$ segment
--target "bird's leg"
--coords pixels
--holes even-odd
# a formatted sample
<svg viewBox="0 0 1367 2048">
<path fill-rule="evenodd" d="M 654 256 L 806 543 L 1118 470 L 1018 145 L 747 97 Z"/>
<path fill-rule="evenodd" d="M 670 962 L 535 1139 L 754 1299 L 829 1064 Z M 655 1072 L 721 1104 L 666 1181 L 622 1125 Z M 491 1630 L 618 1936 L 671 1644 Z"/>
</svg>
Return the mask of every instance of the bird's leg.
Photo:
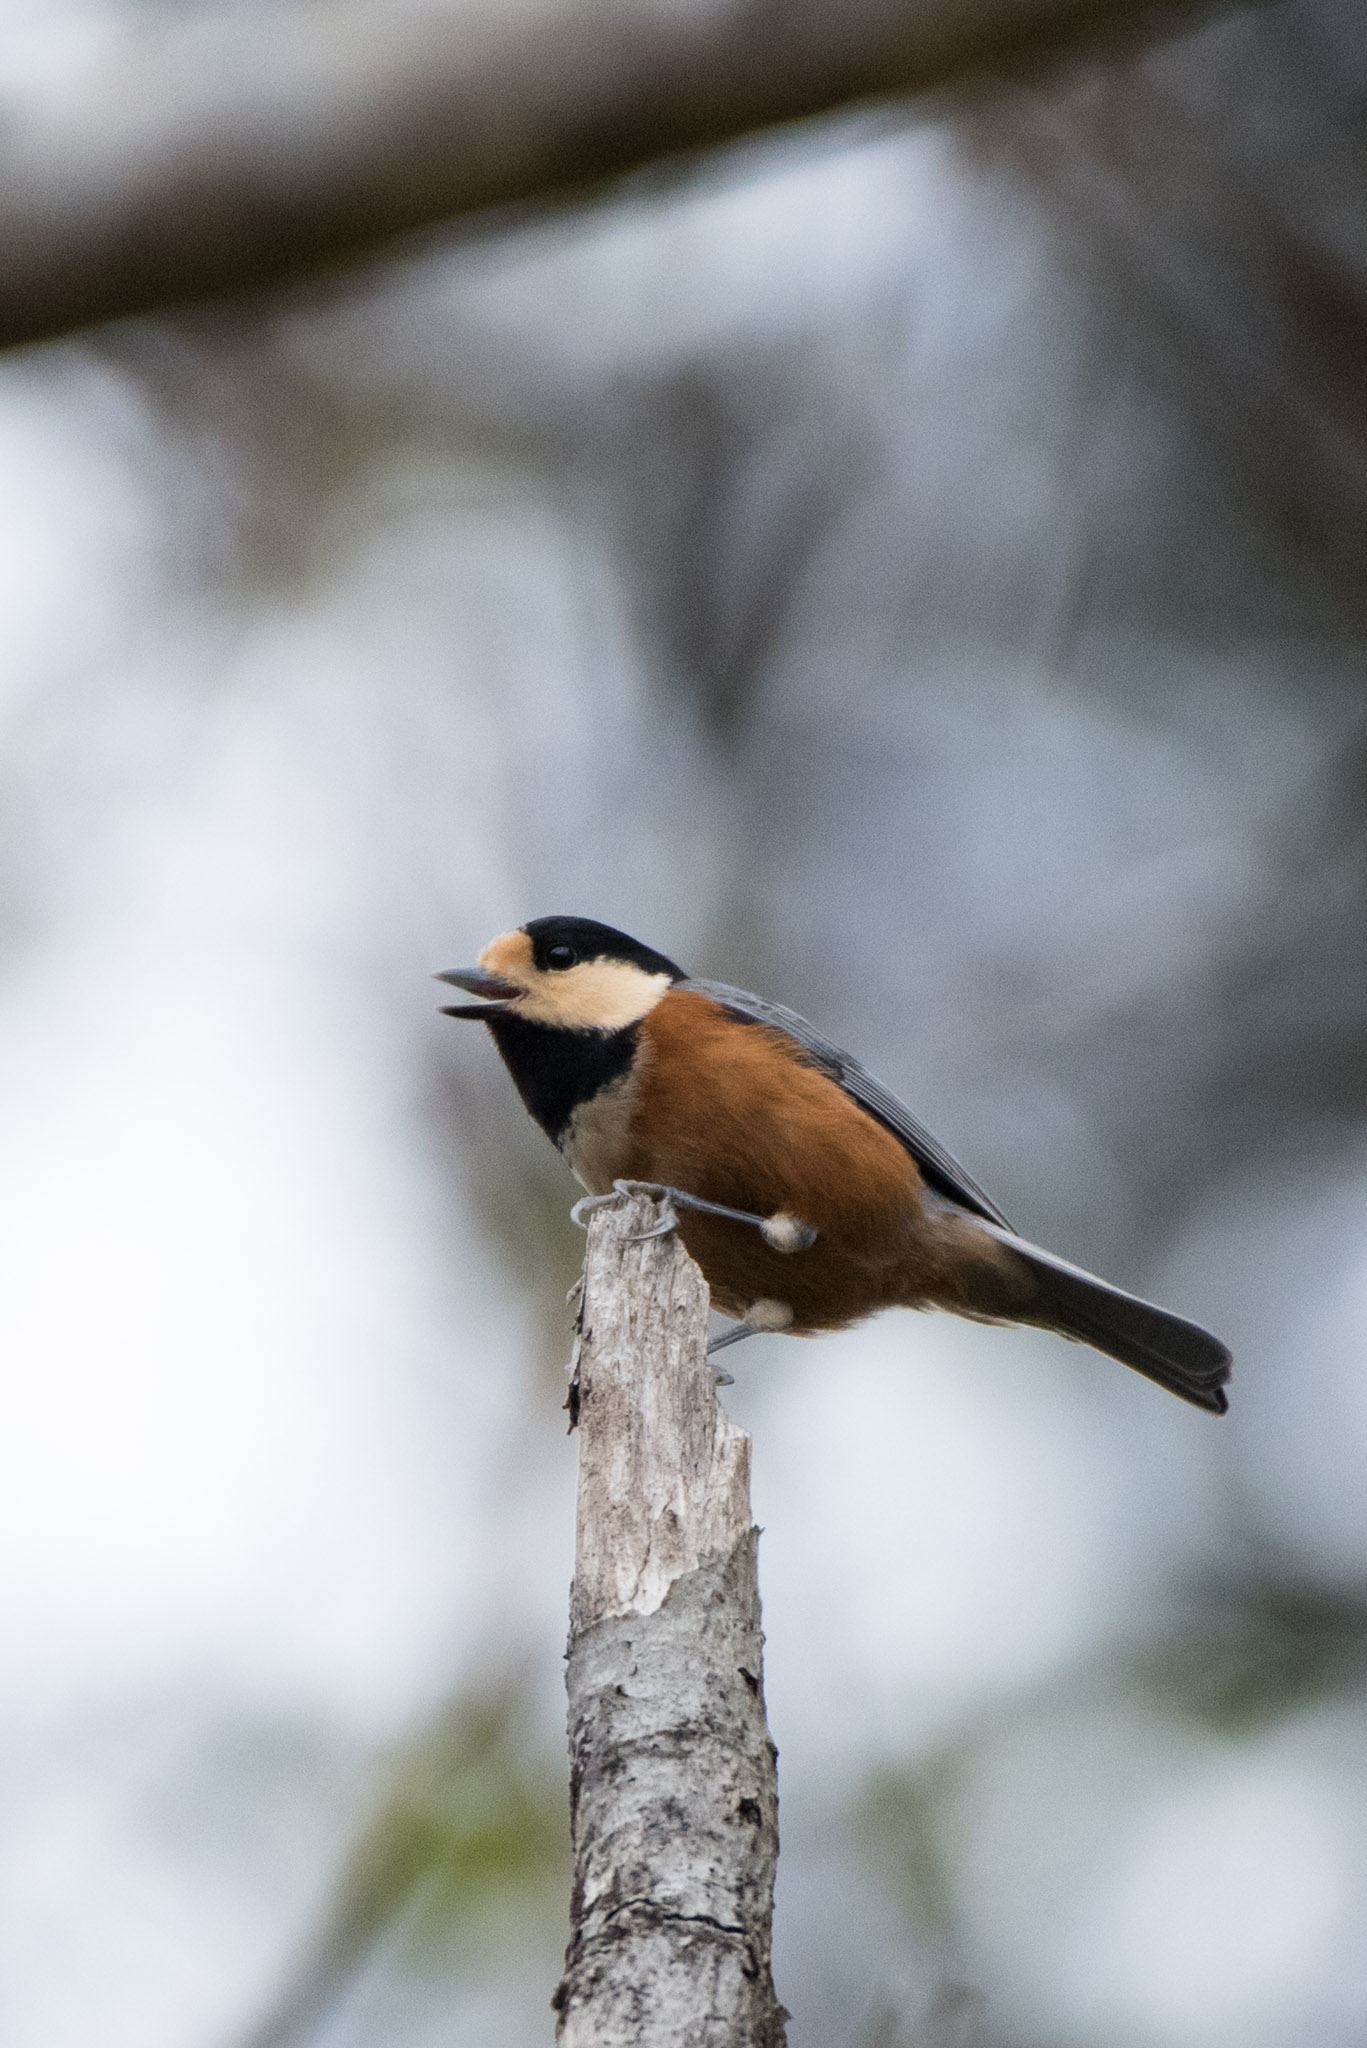
<svg viewBox="0 0 1367 2048">
<path fill-rule="evenodd" d="M 582 1196 L 571 1208 L 571 1219 L 582 1228 L 587 1228 L 587 1218 L 598 1208 L 632 1193 L 644 1193 L 666 1204 L 659 1222 L 647 1232 L 636 1234 L 632 1241 L 641 1241 L 667 1234 L 678 1227 L 677 1206 L 681 1206 L 754 1225 L 771 1247 L 786 1254 L 806 1249 L 816 1240 L 817 1230 L 786 1212 L 779 1211 L 768 1217 L 718 1204 L 668 1185 L 617 1179 L 612 1193 Z"/>
<path fill-rule="evenodd" d="M 789 1304 L 773 1299 L 763 1298 L 751 1304 L 744 1318 L 710 1342 L 706 1353 L 710 1358 L 719 1351 L 756 1334 L 781 1332 L 792 1324 L 794 1314 Z M 715 1382 L 720 1385 L 733 1383 L 731 1376 L 719 1370 Z"/>
<path fill-rule="evenodd" d="M 740 1321 L 731 1328 L 710 1341 L 706 1351 L 709 1357 L 721 1350 L 762 1332 L 757 1326 L 745 1321 Z"/>
<path fill-rule="evenodd" d="M 816 1240 L 817 1231 L 782 1210 L 768 1217 L 718 1204 L 667 1185 L 619 1180 L 613 1184 L 619 1194 L 646 1193 L 665 1203 L 664 1214 L 652 1229 L 638 1235 L 636 1242 L 663 1235 L 678 1227 L 677 1207 L 683 1207 L 756 1226 L 769 1246 L 781 1252 L 790 1253 L 806 1249 Z M 610 1198 L 589 1198 L 596 1201 Z"/>
<path fill-rule="evenodd" d="M 706 1349 L 709 1360 L 720 1350 L 758 1333 L 754 1326 L 741 1322 L 711 1341 Z M 722 1368 L 717 1368 L 714 1373 L 714 1382 L 718 1387 L 734 1384 L 734 1376 Z"/>
</svg>

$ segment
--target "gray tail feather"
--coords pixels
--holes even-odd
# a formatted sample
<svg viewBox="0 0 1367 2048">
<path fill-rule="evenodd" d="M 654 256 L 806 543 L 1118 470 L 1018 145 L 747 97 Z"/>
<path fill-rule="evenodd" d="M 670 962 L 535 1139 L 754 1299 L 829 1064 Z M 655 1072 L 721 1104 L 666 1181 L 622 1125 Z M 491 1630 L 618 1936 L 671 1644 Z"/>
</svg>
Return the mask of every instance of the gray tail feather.
<svg viewBox="0 0 1367 2048">
<path fill-rule="evenodd" d="M 1224 1386 L 1231 1377 L 1232 1355 L 1220 1341 L 1198 1325 L 1119 1289 L 989 1223 L 981 1225 L 1028 1264 L 1040 1289 L 1027 1321 L 1085 1344 L 1122 1362 L 1195 1406 L 1218 1415 L 1228 1411 Z"/>
</svg>

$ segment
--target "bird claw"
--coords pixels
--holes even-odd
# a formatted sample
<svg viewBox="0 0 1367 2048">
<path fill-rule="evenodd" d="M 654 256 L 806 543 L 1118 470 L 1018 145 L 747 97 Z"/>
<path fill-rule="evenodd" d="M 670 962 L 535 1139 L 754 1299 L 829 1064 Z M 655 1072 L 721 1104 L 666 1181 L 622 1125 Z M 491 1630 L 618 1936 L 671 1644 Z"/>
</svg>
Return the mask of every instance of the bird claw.
<svg viewBox="0 0 1367 2048">
<path fill-rule="evenodd" d="M 660 1218 L 654 1226 L 644 1232 L 631 1234 L 626 1242 L 643 1242 L 670 1234 L 679 1227 L 679 1218 L 672 1202 L 666 1197 Z"/>
<path fill-rule="evenodd" d="M 646 1231 L 632 1234 L 627 1238 L 627 1242 L 642 1242 L 667 1235 L 678 1229 L 679 1223 L 675 1202 L 679 1195 L 678 1191 L 664 1185 L 619 1179 L 614 1182 L 614 1191 L 623 1198 L 638 1194 L 644 1195 L 662 1205 L 662 1212 L 656 1223 Z"/>
<path fill-rule="evenodd" d="M 571 1221 L 587 1230 L 589 1217 L 600 1207 L 616 1204 L 622 1199 L 640 1193 L 664 1204 L 663 1212 L 657 1223 L 649 1230 L 631 1235 L 626 1241 L 639 1242 L 666 1235 L 678 1228 L 679 1220 L 674 1205 L 675 1199 L 687 1202 L 688 1198 L 678 1191 L 659 1184 L 616 1179 L 611 1192 L 584 1196 L 574 1203 L 570 1211 Z"/>
</svg>

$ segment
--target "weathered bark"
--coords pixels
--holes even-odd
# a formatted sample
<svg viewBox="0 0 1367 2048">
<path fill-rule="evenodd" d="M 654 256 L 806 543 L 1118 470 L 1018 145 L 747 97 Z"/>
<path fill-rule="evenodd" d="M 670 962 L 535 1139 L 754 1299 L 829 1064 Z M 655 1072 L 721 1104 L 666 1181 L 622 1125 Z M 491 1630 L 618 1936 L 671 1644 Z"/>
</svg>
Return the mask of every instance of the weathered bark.
<svg viewBox="0 0 1367 2048">
<path fill-rule="evenodd" d="M 51 337 L 94 322 L 261 288 L 366 249 L 383 238 L 491 207 L 554 198 L 666 157 L 882 96 L 906 94 L 1108 36 L 1147 36 L 1239 2 L 1232 0 L 901 0 L 602 0 L 283 0 L 283 4 L 208 17 L 108 24 L 82 48 L 75 37 L 7 94 L 0 144 L 0 346 Z"/>
<path fill-rule="evenodd" d="M 706 1352 L 708 1289 L 676 1235 L 631 1243 L 659 1217 L 656 1204 L 639 1194 L 595 1213 L 590 1227 L 574 1389 L 580 1433 L 580 1481 L 568 1672 L 574 1882 L 565 1975 L 555 1995 L 560 2048 L 783 2048 L 785 2014 L 774 1994 L 770 1963 L 773 1891 L 778 1849 L 776 1755 L 765 1720 L 755 1530 L 749 1504 L 749 1439 L 721 1412 Z"/>
</svg>

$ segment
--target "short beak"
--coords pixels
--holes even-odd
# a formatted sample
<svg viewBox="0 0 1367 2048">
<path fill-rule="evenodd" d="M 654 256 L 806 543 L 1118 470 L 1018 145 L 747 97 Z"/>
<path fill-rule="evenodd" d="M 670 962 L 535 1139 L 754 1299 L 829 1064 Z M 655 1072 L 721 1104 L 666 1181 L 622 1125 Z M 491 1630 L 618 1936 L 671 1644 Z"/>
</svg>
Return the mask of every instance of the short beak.
<svg viewBox="0 0 1367 2048">
<path fill-rule="evenodd" d="M 506 1011 L 514 1000 L 526 992 L 516 984 L 478 969 L 461 969 L 439 972 L 434 978 L 487 999 L 479 1004 L 443 1007 L 441 1013 L 455 1018 L 480 1019 Z"/>
</svg>

